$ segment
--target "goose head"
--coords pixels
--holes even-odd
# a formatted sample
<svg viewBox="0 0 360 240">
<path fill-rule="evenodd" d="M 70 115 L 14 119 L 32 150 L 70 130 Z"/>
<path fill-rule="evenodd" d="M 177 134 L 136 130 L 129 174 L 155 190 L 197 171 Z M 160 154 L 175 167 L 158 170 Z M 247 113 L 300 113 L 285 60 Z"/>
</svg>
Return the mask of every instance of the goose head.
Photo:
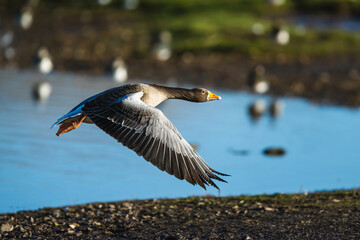
<svg viewBox="0 0 360 240">
<path fill-rule="evenodd" d="M 195 88 L 191 90 L 193 96 L 191 100 L 195 102 L 205 102 L 215 100 L 221 100 L 221 97 L 215 94 L 204 88 Z"/>
</svg>

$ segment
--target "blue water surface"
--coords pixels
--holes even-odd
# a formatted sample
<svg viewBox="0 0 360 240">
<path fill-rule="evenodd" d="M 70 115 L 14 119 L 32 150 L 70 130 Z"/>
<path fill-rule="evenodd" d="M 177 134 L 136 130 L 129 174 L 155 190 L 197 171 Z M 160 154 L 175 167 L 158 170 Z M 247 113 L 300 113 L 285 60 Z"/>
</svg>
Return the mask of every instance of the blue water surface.
<svg viewBox="0 0 360 240">
<path fill-rule="evenodd" d="M 209 186 L 207 192 L 198 186 L 193 186 L 161 171 L 138 155 L 123 146 L 92 124 L 83 124 L 77 129 L 59 137 L 55 135 L 57 128 L 50 129 L 51 125 L 60 117 L 85 98 L 116 85 L 108 79 L 100 77 L 87 77 L 69 74 L 59 73 L 45 77 L 29 71 L 1 70 L 0 78 L 0 213 L 102 201 L 115 201 L 129 199 L 166 198 L 200 196 L 207 194 L 218 195 L 219 191 Z M 284 113 L 275 120 L 271 120 L 269 115 L 265 115 L 256 123 L 252 122 L 247 114 L 247 109 L 250 103 L 259 98 L 269 102 L 271 98 L 255 96 L 241 92 L 222 91 L 210 89 L 222 96 L 222 100 L 199 104 L 176 100 L 170 100 L 161 105 L 161 109 L 189 142 L 197 145 L 199 153 L 214 169 L 232 175 L 225 178 L 229 183 L 218 183 L 222 196 L 249 194 L 293 193 L 320 190 L 328 190 L 359 187 L 360 181 L 360 132 L 359 123 L 360 115 L 358 110 L 339 107 L 314 105 L 303 99 L 288 98 L 282 99 L 285 105 Z M 31 87 L 34 82 L 47 79 L 53 86 L 53 92 L 47 104 L 35 104 L 31 99 Z M 277 157 L 270 157 L 263 154 L 263 150 L 268 147 L 279 147 L 286 150 L 286 155 Z"/>
</svg>

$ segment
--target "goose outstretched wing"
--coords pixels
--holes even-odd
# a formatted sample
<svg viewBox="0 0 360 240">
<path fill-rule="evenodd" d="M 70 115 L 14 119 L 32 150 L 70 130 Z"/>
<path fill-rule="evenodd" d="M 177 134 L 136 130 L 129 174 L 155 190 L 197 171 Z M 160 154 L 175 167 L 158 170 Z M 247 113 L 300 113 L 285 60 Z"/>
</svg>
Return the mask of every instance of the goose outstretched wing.
<svg viewBox="0 0 360 240">
<path fill-rule="evenodd" d="M 140 100 L 144 93 L 141 91 L 134 93 L 128 94 L 117 99 L 106 103 L 95 99 L 86 103 L 82 110 L 98 127 L 114 138 L 125 146 L 131 149 L 148 161 L 155 165 L 161 170 L 173 175 L 179 179 L 184 179 L 193 185 L 198 184 L 205 189 L 205 185 L 211 185 L 218 189 L 217 185 L 211 179 L 215 179 L 220 181 L 227 182 L 216 175 L 228 176 L 216 171 L 209 166 L 182 136 L 174 126 L 159 109 L 149 106 Z"/>
</svg>

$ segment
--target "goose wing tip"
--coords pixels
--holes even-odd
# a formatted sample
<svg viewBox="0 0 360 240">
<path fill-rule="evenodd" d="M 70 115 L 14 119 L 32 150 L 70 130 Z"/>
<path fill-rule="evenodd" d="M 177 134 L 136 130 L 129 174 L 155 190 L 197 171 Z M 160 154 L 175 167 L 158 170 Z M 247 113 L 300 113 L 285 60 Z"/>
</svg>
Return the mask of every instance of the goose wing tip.
<svg viewBox="0 0 360 240">
<path fill-rule="evenodd" d="M 212 168 L 210 168 L 212 172 L 222 176 L 231 176 L 231 175 L 223 173 L 217 171 Z"/>
<path fill-rule="evenodd" d="M 214 183 L 210 184 L 215 188 L 219 190 L 220 192 L 220 188 Z"/>
</svg>

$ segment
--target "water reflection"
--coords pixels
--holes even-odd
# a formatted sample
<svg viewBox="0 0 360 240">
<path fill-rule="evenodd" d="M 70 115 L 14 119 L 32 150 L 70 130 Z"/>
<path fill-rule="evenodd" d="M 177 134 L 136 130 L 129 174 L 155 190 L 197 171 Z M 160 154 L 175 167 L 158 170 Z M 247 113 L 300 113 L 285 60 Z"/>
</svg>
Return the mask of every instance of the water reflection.
<svg viewBox="0 0 360 240">
<path fill-rule="evenodd" d="M 284 111 L 284 102 L 279 99 L 273 99 L 271 103 L 270 102 L 269 111 L 270 115 L 274 120 L 280 116 Z"/>
<path fill-rule="evenodd" d="M 26 209 L 101 201 L 113 201 L 127 199 L 178 197 L 209 194 L 218 195 L 217 190 L 212 188 L 206 191 L 179 180 L 161 171 L 114 140 L 93 125 L 87 125 L 59 138 L 55 136 L 56 129 L 48 129 L 58 116 L 65 112 L 75 104 L 96 93 L 116 85 L 110 78 L 93 78 L 74 75 L 54 73 L 45 77 L 53 88 L 53 92 L 46 105 L 40 108 L 34 106 L 31 101 L 31 87 L 40 77 L 38 73 L 30 72 L 0 71 L 0 195 L 5 197 L 0 198 L 0 211 L 8 212 Z M 262 117 L 255 126 L 250 122 L 245 108 L 258 97 L 248 94 L 215 90 L 223 97 L 221 101 L 199 104 L 170 100 L 161 106 L 162 110 L 189 142 L 197 144 L 199 154 L 215 169 L 231 174 L 228 184 L 220 183 L 221 196 L 247 194 L 324 190 L 358 187 L 360 180 L 358 172 L 360 151 L 358 146 L 360 131 L 357 127 L 359 116 L 358 111 L 344 108 L 314 106 L 304 100 L 294 99 L 283 99 L 286 106 L 286 113 L 277 118 L 277 124 L 273 125 L 270 117 Z M 262 153 L 268 146 L 278 146 L 287 150 L 283 157 L 268 157 Z M 262 96 L 267 103 L 272 99 Z"/>
<path fill-rule="evenodd" d="M 46 81 L 38 81 L 32 84 L 32 94 L 33 100 L 37 103 L 45 103 L 49 98 L 52 91 L 52 88 L 50 83 Z"/>
<path fill-rule="evenodd" d="M 255 124 L 265 112 L 266 110 L 266 105 L 265 101 L 261 99 L 258 99 L 256 100 L 248 106 L 248 113 L 251 119 Z"/>
</svg>

